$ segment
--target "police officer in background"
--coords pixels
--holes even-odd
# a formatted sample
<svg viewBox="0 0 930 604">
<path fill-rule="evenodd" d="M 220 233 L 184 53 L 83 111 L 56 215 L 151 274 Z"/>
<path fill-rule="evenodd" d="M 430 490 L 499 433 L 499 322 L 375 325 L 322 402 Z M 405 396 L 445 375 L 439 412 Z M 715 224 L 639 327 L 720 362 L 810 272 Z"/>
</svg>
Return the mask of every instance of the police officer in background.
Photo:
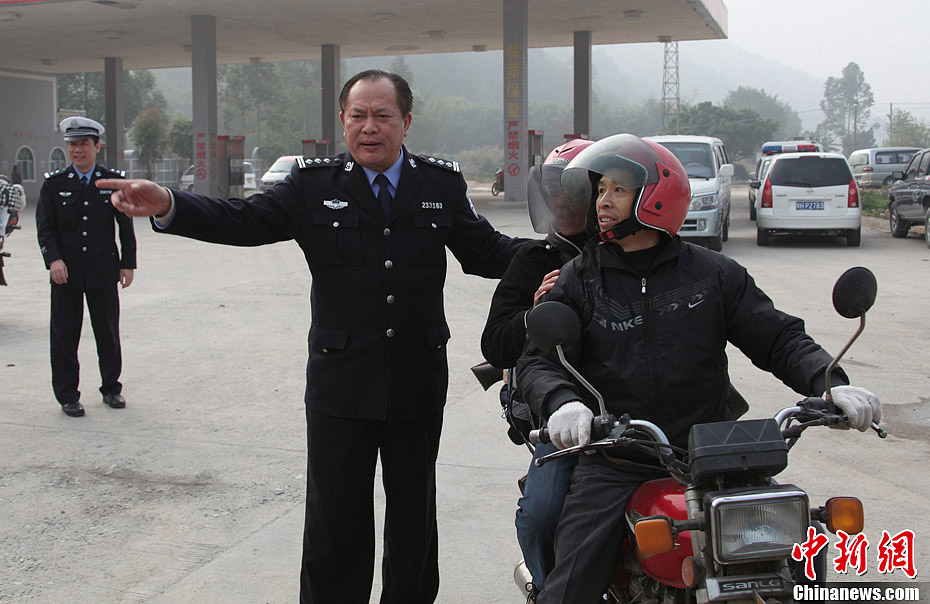
<svg viewBox="0 0 930 604">
<path fill-rule="evenodd" d="M 78 349 L 86 298 L 96 343 L 102 382 L 100 389 L 104 403 L 113 408 L 123 408 L 126 404 L 119 379 L 122 367 L 119 334 L 119 301 L 117 282 L 124 288 L 131 284 L 136 263 L 136 242 L 131 218 L 114 210 L 109 202 L 110 192 L 94 185 L 100 179 L 122 179 L 124 174 L 97 164 L 96 159 L 101 147 L 99 139 L 104 130 L 101 124 L 89 118 L 73 117 L 61 121 L 59 129 L 63 132 L 72 164 L 66 169 L 45 175 L 46 179 L 41 189 L 36 211 L 38 241 L 51 281 L 51 316 L 50 327 L 52 380 L 55 396 L 66 414 L 73 417 L 82 416 L 86 413 L 80 401 Z M 115 243 L 117 223 L 119 227 L 120 250 Z"/>
<path fill-rule="evenodd" d="M 402 144 L 412 120 L 413 97 L 407 82 L 396 74 L 370 69 L 351 78 L 340 93 L 341 118 L 348 152 L 331 158 L 298 159 L 289 176 L 274 188 L 245 199 L 217 199 L 165 189 L 147 181 L 105 181 L 98 186 L 114 190 L 113 205 L 132 216 L 154 216 L 156 229 L 201 240 L 234 245 L 257 245 L 292 239 L 301 246 L 312 275 L 306 403 L 308 438 L 308 483 L 300 600 L 302 604 L 369 604 L 374 568 L 375 536 L 373 501 L 376 464 L 380 456 L 386 500 L 381 604 L 429 604 L 435 601 L 439 586 L 435 472 L 448 379 L 446 344 L 451 334 L 442 309 L 447 246 L 467 273 L 498 279 L 523 241 L 500 235 L 472 206 L 456 163 L 409 153 Z"/>
</svg>

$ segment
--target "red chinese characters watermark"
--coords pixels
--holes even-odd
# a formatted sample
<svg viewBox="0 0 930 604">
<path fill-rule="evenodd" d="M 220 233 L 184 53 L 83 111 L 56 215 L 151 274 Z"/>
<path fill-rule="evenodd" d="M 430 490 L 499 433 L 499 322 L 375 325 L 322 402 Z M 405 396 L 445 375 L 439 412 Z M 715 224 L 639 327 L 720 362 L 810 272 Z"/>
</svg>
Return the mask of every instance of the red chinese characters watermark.
<svg viewBox="0 0 930 604">
<path fill-rule="evenodd" d="M 840 530 L 836 532 L 839 539 L 833 547 L 840 551 L 834 560 L 834 568 L 838 573 L 847 574 L 850 566 L 855 567 L 857 575 L 861 576 L 867 572 L 868 567 L 867 552 L 869 545 L 868 540 L 864 534 L 859 533 L 852 540 L 846 532 Z"/>
<path fill-rule="evenodd" d="M 901 569 L 910 578 L 916 578 L 916 571 L 914 563 L 914 532 L 910 530 L 904 530 L 893 536 L 889 535 L 887 531 L 882 531 L 882 537 L 878 547 L 878 573 L 890 573 L 897 569 Z"/>
<path fill-rule="evenodd" d="M 877 548 L 877 570 L 881 573 L 891 573 L 897 569 L 902 571 L 913 580 L 917 574 L 914 561 L 914 531 L 904 530 L 892 536 L 886 531 L 882 531 L 882 536 Z M 867 573 L 868 567 L 868 551 L 870 544 L 866 536 L 861 533 L 851 536 L 840 529 L 837 533 L 837 540 L 833 546 L 838 552 L 833 561 L 833 568 L 837 573 L 846 574 L 853 568 L 859 577 Z M 817 579 L 814 569 L 814 559 L 827 544 L 829 540 L 826 535 L 819 533 L 812 527 L 808 527 L 807 538 L 803 543 L 795 544 L 792 549 L 791 558 L 796 561 L 805 563 L 805 576 L 812 581 Z"/>
<path fill-rule="evenodd" d="M 792 550 L 791 555 L 792 559 L 799 562 L 803 560 L 805 563 L 805 576 L 812 581 L 816 579 L 813 560 L 816 555 L 828 544 L 828 538 L 824 535 L 819 533 L 812 527 L 808 527 L 808 536 L 806 541 L 801 544 L 795 544 Z"/>
</svg>

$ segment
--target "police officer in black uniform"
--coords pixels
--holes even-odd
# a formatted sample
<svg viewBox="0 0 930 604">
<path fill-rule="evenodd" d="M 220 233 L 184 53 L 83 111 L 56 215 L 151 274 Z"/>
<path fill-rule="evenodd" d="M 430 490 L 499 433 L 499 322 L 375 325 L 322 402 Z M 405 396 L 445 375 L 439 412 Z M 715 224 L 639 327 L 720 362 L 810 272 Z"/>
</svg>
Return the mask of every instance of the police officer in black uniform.
<svg viewBox="0 0 930 604">
<path fill-rule="evenodd" d="M 467 196 L 465 183 L 456 163 L 409 153 L 402 144 L 411 122 L 412 95 L 407 82 L 395 74 L 374 70 L 358 74 L 347 82 L 339 98 L 348 152 L 331 158 L 300 158 L 285 181 L 248 199 L 221 200 L 167 190 L 145 181 L 104 182 L 101 186 L 120 189 L 112 196 L 115 207 L 131 215 L 155 216 L 157 229 L 206 241 L 236 245 L 256 245 L 292 239 L 301 246 L 312 275 L 309 357 L 307 372 L 308 484 L 300 603 L 305 604 L 369 604 L 375 548 L 373 494 L 376 463 L 380 454 L 386 500 L 381 604 L 431 604 L 439 586 L 435 472 L 448 378 L 446 347 L 450 334 L 442 306 L 447 247 L 468 273 L 499 279 L 522 242 L 500 234 L 475 210 Z"/>
<path fill-rule="evenodd" d="M 86 298 L 96 343 L 102 382 L 100 389 L 104 403 L 113 408 L 124 408 L 126 403 L 121 393 L 121 350 L 119 336 L 119 300 L 117 283 L 126 288 L 131 284 L 136 263 L 136 242 L 131 218 L 114 210 L 110 202 L 110 191 L 94 185 L 100 179 L 122 179 L 125 174 L 96 164 L 103 126 L 87 117 L 65 118 L 60 124 L 72 163 L 67 169 L 45 175 L 36 211 L 38 241 L 51 281 L 51 314 L 50 327 L 52 382 L 55 395 L 63 410 L 69 416 L 82 416 L 86 413 L 80 401 L 78 349 Z M 119 228 L 120 250 L 116 244 L 116 224 Z"/>
</svg>

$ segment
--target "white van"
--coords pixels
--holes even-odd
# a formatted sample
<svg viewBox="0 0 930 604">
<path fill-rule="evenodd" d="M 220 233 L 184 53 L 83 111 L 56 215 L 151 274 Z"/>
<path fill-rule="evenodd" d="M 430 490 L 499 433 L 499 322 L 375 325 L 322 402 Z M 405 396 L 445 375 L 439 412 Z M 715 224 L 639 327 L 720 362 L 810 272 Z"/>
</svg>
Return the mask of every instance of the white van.
<svg viewBox="0 0 930 604">
<path fill-rule="evenodd" d="M 278 183 L 283 181 L 289 174 L 299 156 L 295 155 L 287 155 L 277 158 L 275 161 L 263 175 L 261 179 L 261 185 L 262 189 L 266 189 L 274 187 Z"/>
<path fill-rule="evenodd" d="M 734 170 L 727 157 L 723 142 L 717 138 L 704 136 L 682 135 L 664 135 L 645 137 L 668 148 L 683 164 L 688 175 L 691 189 L 691 204 L 685 221 L 679 233 L 683 238 L 704 242 L 709 249 L 719 252 L 722 248 L 722 243 L 728 239 L 730 215 L 731 183 Z"/>
<path fill-rule="evenodd" d="M 914 154 L 921 149 L 914 147 L 889 147 L 885 148 L 871 148 L 854 151 L 849 157 L 849 162 L 857 183 L 861 187 L 877 188 L 881 186 L 887 186 L 892 184 L 894 180 L 892 174 L 896 171 L 903 171 Z"/>
</svg>

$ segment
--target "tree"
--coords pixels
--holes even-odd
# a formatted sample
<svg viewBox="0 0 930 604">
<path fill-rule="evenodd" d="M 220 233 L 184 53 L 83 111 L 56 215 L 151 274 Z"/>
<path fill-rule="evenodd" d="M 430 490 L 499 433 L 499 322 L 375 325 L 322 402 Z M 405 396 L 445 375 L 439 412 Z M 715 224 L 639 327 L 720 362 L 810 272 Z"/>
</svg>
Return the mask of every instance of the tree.
<svg viewBox="0 0 930 604">
<path fill-rule="evenodd" d="M 193 122 L 185 117 L 181 111 L 177 111 L 174 116 L 168 138 L 169 146 L 172 153 L 177 156 L 186 159 L 191 163 L 193 154 Z"/>
<path fill-rule="evenodd" d="M 103 71 L 57 75 L 57 86 L 58 108 L 82 111 L 85 116 L 102 123 L 105 121 L 105 84 Z M 124 127 L 129 129 L 143 109 L 150 107 L 157 107 L 163 111 L 167 110 L 167 101 L 158 89 L 154 74 L 147 70 L 124 71 L 123 84 L 123 101 Z"/>
<path fill-rule="evenodd" d="M 395 73 L 403 77 L 408 83 L 412 89 L 414 85 L 414 74 L 412 69 L 407 62 L 404 56 L 400 55 L 394 57 L 388 68 L 388 71 Z"/>
<path fill-rule="evenodd" d="M 762 118 L 754 109 L 735 109 L 725 106 L 716 106 L 709 102 L 703 102 L 696 105 L 681 108 L 679 133 L 717 137 L 724 141 L 731 162 L 753 158 L 763 142 L 771 138 L 778 125 L 774 120 Z"/>
<path fill-rule="evenodd" d="M 167 110 L 167 102 L 164 96 L 158 89 L 154 74 L 149 70 L 134 70 L 126 73 L 124 80 L 124 112 L 125 126 L 129 128 L 144 109 L 152 107 L 157 108 L 164 114 Z"/>
<path fill-rule="evenodd" d="M 161 159 L 164 154 L 167 136 L 167 121 L 161 109 L 155 107 L 151 107 L 142 111 L 138 116 L 133 126 L 134 132 L 134 140 L 136 144 L 139 158 L 146 169 L 146 177 L 151 179 L 153 175 L 152 166 Z"/>
<path fill-rule="evenodd" d="M 775 96 L 768 95 L 764 89 L 758 89 L 742 86 L 734 90 L 730 90 L 722 105 L 737 109 L 751 109 L 756 111 L 761 117 L 773 120 L 779 124 L 772 136 L 773 139 L 785 140 L 798 136 L 801 130 L 802 122 L 797 112 L 793 110 L 789 104 L 781 101 Z"/>
<path fill-rule="evenodd" d="M 889 137 L 884 141 L 884 146 L 900 146 L 925 148 L 930 146 L 930 125 L 925 120 L 917 118 L 908 111 L 897 109 L 892 111 L 892 117 L 889 130 Z"/>
<path fill-rule="evenodd" d="M 823 124 L 825 130 L 834 133 L 842 147 L 842 154 L 847 155 L 857 149 L 875 146 L 874 125 L 868 124 L 874 100 L 870 85 L 865 81 L 865 77 L 858 64 L 851 62 L 843 69 L 841 78 L 829 77 L 824 84 L 824 97 L 820 104 L 825 116 Z"/>
</svg>

